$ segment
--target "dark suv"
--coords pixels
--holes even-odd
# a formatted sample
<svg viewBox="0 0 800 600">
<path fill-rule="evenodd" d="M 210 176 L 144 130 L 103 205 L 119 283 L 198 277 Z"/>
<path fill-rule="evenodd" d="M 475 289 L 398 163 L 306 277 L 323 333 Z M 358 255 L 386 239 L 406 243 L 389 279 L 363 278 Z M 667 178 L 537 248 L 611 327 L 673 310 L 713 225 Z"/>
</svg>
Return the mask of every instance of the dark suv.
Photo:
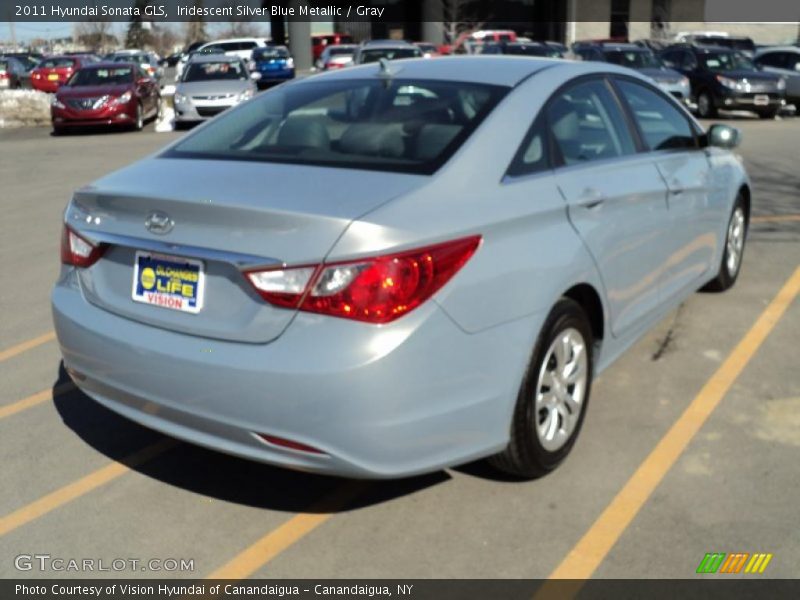
<svg viewBox="0 0 800 600">
<path fill-rule="evenodd" d="M 713 46 L 675 45 L 667 48 L 659 54 L 664 65 L 680 72 L 690 79 L 692 96 L 696 102 L 698 115 L 703 118 L 714 118 L 718 109 L 747 110 L 757 113 L 761 118 L 772 119 L 785 104 L 785 80 L 779 76 L 763 71 L 749 58 L 740 52 L 726 48 Z"/>
</svg>

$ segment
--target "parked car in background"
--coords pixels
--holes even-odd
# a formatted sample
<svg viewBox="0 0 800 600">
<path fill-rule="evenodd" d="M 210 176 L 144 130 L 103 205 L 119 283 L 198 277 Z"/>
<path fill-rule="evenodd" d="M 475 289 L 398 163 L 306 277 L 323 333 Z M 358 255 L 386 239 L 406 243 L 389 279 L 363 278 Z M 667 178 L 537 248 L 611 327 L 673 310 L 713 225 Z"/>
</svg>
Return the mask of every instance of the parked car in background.
<svg viewBox="0 0 800 600">
<path fill-rule="evenodd" d="M 562 58 L 561 52 L 556 48 L 549 46 L 543 42 L 521 42 L 517 41 L 515 42 L 486 42 L 479 45 L 476 53 L 490 55 L 498 55 L 502 54 L 511 55 L 537 57 Z"/>
<path fill-rule="evenodd" d="M 19 89 L 31 87 L 30 80 L 30 75 L 21 61 L 15 58 L 11 57 L 0 56 L 0 90 L 7 89 Z"/>
<path fill-rule="evenodd" d="M 49 93 L 55 93 L 61 85 L 65 83 L 73 74 L 89 62 L 80 57 L 59 55 L 61 56 L 52 56 L 44 58 L 31 72 L 31 84 L 34 89 Z"/>
<path fill-rule="evenodd" d="M 183 74 L 175 89 L 174 98 L 175 122 L 179 126 L 208 119 L 233 106 L 252 97 L 257 90 L 255 81 L 261 77 L 258 71 L 250 74 L 244 61 L 237 56 L 199 52 L 193 55 L 187 64 Z"/>
<path fill-rule="evenodd" d="M 28 74 L 39 64 L 44 57 L 42 54 L 34 52 L 9 52 L 7 53 L 1 53 L 0 56 L 5 57 L 14 58 L 20 61 Z"/>
<path fill-rule="evenodd" d="M 311 36 L 312 46 L 312 58 L 315 64 L 325 49 L 330 46 L 337 45 L 345 45 L 354 44 L 355 40 L 350 34 L 336 33 L 330 34 L 316 34 Z"/>
<path fill-rule="evenodd" d="M 122 50 L 114 53 L 109 60 L 112 62 L 135 63 L 139 65 L 143 71 L 160 83 L 164 73 L 163 67 L 159 65 L 159 61 L 155 53 L 138 50 Z"/>
<path fill-rule="evenodd" d="M 606 62 L 633 69 L 648 77 L 666 92 L 672 95 L 689 109 L 693 110 L 697 108 L 692 100 L 690 79 L 676 70 L 664 66 L 659 58 L 650 49 L 634 44 L 606 43 L 599 44 L 591 43 L 589 44 L 577 44 L 573 46 L 573 53 L 579 58 L 583 60 Z"/>
<path fill-rule="evenodd" d="M 363 478 L 399 478 L 490 457 L 494 466 L 517 477 L 535 478 L 555 469 L 569 456 L 587 413 L 593 379 L 701 286 L 724 290 L 734 285 L 742 267 L 752 190 L 743 165 L 730 151 L 740 140 L 737 129 L 717 124 L 707 131 L 646 77 L 612 64 L 498 57 L 408 61 L 392 76 L 375 63 L 282 85 L 224 114 L 160 152 L 106 176 L 75 192 L 64 213 L 60 274 L 52 292 L 52 312 L 64 368 L 79 389 L 104 406 L 159 432 L 227 453 L 303 471 Z M 646 419 L 653 407 L 642 401 L 629 426 Z M 583 453 L 602 452 L 596 437 Z"/>
<path fill-rule="evenodd" d="M 337 45 L 331 45 L 326 47 L 315 62 L 315 67 L 319 70 L 324 71 L 334 69 L 338 69 L 346 67 L 353 63 L 353 55 L 358 46 L 354 44 L 339 44 Z"/>
<path fill-rule="evenodd" d="M 176 66 L 175 81 L 180 80 L 187 63 L 196 54 L 225 54 L 231 56 L 237 56 L 246 62 L 250 60 L 253 52 L 256 48 L 261 48 L 269 46 L 269 42 L 262 38 L 236 38 L 228 39 L 216 40 L 199 44 L 194 44 L 188 48 Z"/>
<path fill-rule="evenodd" d="M 436 45 L 432 43 L 422 42 L 415 42 L 422 52 L 424 58 L 433 58 L 441 56 L 439 49 Z"/>
<path fill-rule="evenodd" d="M 182 56 L 182 52 L 177 52 L 169 55 L 161 60 L 159 64 L 162 66 L 175 67 Z"/>
<path fill-rule="evenodd" d="M 517 36 L 515 32 L 511 30 L 480 30 L 478 31 L 461 33 L 449 49 L 449 53 L 456 54 L 474 54 L 478 53 L 478 48 L 481 44 L 489 42 L 513 42 L 517 41 Z"/>
<path fill-rule="evenodd" d="M 161 107 L 159 86 L 155 80 L 136 63 L 102 62 L 85 66 L 73 74 L 67 82 L 58 89 L 51 105 L 51 115 L 54 134 L 60 134 L 77 127 L 102 126 L 127 127 L 137 131 L 142 129 L 146 120 L 158 117 Z"/>
<path fill-rule="evenodd" d="M 101 59 L 96 53 L 88 51 L 76 51 L 74 52 L 66 52 L 65 55 L 68 56 L 73 56 L 82 58 L 87 65 L 93 62 L 100 62 Z"/>
<path fill-rule="evenodd" d="M 709 47 L 688 44 L 670 46 L 659 55 L 665 66 L 677 70 L 690 79 L 693 100 L 697 105 L 697 113 L 704 118 L 716 117 L 718 109 L 745 110 L 754 112 L 764 119 L 773 119 L 785 104 L 785 81 L 781 76 L 760 70 L 750 58 L 739 52 L 720 47 Z"/>
<path fill-rule="evenodd" d="M 353 56 L 353 64 L 357 65 L 377 62 L 382 58 L 389 60 L 396 60 L 412 58 L 421 58 L 423 55 L 419 47 L 414 44 L 405 41 L 393 40 L 375 40 L 366 42 L 358 46 Z"/>
<path fill-rule="evenodd" d="M 271 84 L 278 83 L 293 79 L 295 76 L 295 70 L 294 61 L 287 47 L 283 46 L 267 46 L 267 47 L 253 49 L 250 67 L 250 71 L 259 73 L 260 77 L 256 82 L 259 88 L 266 87 Z"/>
<path fill-rule="evenodd" d="M 765 71 L 773 73 L 784 78 L 786 82 L 786 101 L 794 105 L 796 109 L 800 112 L 800 47 L 794 46 L 774 46 L 763 48 L 757 51 L 754 62 Z"/>
</svg>

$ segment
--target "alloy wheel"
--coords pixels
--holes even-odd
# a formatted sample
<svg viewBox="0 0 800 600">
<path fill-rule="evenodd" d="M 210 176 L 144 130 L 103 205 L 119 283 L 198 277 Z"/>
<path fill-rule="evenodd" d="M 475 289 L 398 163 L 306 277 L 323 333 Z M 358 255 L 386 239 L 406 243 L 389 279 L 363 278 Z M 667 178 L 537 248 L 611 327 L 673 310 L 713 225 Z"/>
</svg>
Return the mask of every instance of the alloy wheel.
<svg viewBox="0 0 800 600">
<path fill-rule="evenodd" d="M 588 365 L 586 343 L 580 332 L 574 328 L 568 328 L 559 333 L 547 351 L 539 373 L 535 394 L 534 414 L 536 435 L 543 448 L 550 452 L 557 451 L 569 440 L 576 428 L 584 404 L 589 370 Z"/>
<path fill-rule="evenodd" d="M 726 243 L 726 267 L 730 276 L 734 277 L 737 273 L 740 267 L 746 229 L 744 211 L 740 206 L 737 206 L 732 215 L 729 224 Z"/>
</svg>

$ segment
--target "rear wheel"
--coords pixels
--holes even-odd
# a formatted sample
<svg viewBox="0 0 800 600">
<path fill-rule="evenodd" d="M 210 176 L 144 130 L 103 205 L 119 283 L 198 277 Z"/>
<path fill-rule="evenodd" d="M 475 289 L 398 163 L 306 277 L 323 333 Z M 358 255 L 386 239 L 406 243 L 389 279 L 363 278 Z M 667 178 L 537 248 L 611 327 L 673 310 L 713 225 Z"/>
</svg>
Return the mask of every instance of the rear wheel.
<svg viewBox="0 0 800 600">
<path fill-rule="evenodd" d="M 717 116 L 717 109 L 714 103 L 713 98 L 710 93 L 706 91 L 699 92 L 697 99 L 697 109 L 698 115 L 702 118 L 713 118 Z"/>
<path fill-rule="evenodd" d="M 541 476 L 555 469 L 569 454 L 581 429 L 589 398 L 592 376 L 592 334 L 588 319 L 583 309 L 573 300 L 563 298 L 555 306 L 545 322 L 520 389 L 512 420 L 509 444 L 503 452 L 490 458 L 489 462 L 497 469 L 521 478 L 533 478 Z"/>
<path fill-rule="evenodd" d="M 137 105 L 134 121 L 133 128 L 136 131 L 141 131 L 144 126 L 144 118 L 142 106 L 139 102 Z"/>
<path fill-rule="evenodd" d="M 734 285 L 738 277 L 741 267 L 745 245 L 748 224 L 745 207 L 744 199 L 740 193 L 737 198 L 730 216 L 727 230 L 724 250 L 720 267 L 716 277 L 707 284 L 703 289 L 709 291 L 725 291 Z"/>
</svg>

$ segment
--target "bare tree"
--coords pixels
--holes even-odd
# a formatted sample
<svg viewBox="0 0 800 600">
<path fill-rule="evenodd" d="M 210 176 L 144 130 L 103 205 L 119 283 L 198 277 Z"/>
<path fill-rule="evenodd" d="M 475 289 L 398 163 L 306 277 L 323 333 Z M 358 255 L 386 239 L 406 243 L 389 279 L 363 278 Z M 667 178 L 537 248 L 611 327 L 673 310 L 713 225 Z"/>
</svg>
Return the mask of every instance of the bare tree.
<svg viewBox="0 0 800 600">
<path fill-rule="evenodd" d="M 93 52 L 104 53 L 117 43 L 117 39 L 112 33 L 112 24 L 109 20 L 103 19 L 92 19 L 86 21 L 76 22 L 73 27 L 73 37 L 78 44 Z"/>
<path fill-rule="evenodd" d="M 206 25 L 202 17 L 191 17 L 189 21 L 185 23 L 185 31 L 184 38 L 187 45 L 195 42 L 206 41 L 208 38 L 206 29 Z M 203 0 L 194 0 L 193 5 L 199 8 L 203 8 Z"/>
<path fill-rule="evenodd" d="M 444 31 L 445 41 L 449 44 L 455 44 L 461 34 L 479 30 L 485 25 L 486 17 L 482 19 L 477 16 L 476 5 L 474 0 L 440 0 L 442 11 L 442 26 Z"/>
</svg>

